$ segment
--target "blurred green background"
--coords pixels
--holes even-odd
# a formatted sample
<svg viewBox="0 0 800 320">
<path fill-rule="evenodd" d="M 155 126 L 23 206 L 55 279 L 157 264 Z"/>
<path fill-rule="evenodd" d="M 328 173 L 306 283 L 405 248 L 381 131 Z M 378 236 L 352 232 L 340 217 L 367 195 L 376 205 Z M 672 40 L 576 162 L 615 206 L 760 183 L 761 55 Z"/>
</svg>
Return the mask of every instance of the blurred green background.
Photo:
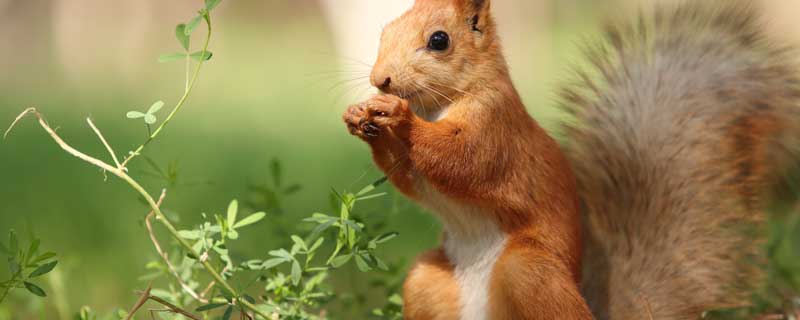
<svg viewBox="0 0 800 320">
<path fill-rule="evenodd" d="M 258 203 L 259 197 L 248 187 L 268 182 L 271 159 L 282 162 L 285 182 L 302 184 L 300 192 L 280 198 L 282 210 L 269 207 L 268 221 L 244 233 L 244 238 L 233 248 L 235 255 L 262 256 L 287 242 L 286 230 L 313 212 L 328 210 L 329 188 L 356 189 L 382 176 L 373 166 L 366 146 L 349 136 L 339 118 L 343 109 L 370 91 L 365 81 L 347 81 L 368 72 L 368 67 L 352 61 L 370 59 L 382 21 L 363 17 L 394 16 L 401 14 L 357 0 L 226 0 L 214 15 L 213 59 L 205 67 L 188 105 L 144 154 L 160 166 L 178 168 L 173 184 L 148 174 L 153 170 L 142 158 L 131 166 L 132 176 L 141 177 L 153 195 L 166 186 L 170 190 L 164 206 L 179 217 L 178 225 L 188 227 L 199 220 L 200 212 L 221 213 L 232 198 Z M 145 110 L 153 101 L 164 100 L 171 107 L 182 93 L 184 76 L 182 63 L 158 64 L 158 54 L 180 51 L 172 33 L 175 24 L 189 20 L 202 1 L 0 0 L 0 125 L 4 128 L 27 106 L 37 106 L 64 139 L 89 154 L 104 157 L 106 153 L 84 121 L 90 115 L 119 153 L 125 153 L 143 141 L 147 132 L 140 122 L 124 118 L 128 110 Z M 12 299 L 0 309 L 0 319 L 56 319 L 85 305 L 104 311 L 131 305 L 136 298 L 132 291 L 147 286 L 136 278 L 146 272 L 144 264 L 156 256 L 141 221 L 148 210 L 125 184 L 62 152 L 31 119 L 26 119 L 0 147 L 0 237 L 10 228 L 25 236 L 32 231 L 43 240 L 43 249 L 59 252 L 61 263 L 43 285 L 50 294 L 47 300 Z M 531 111 L 548 129 L 555 129 L 554 88 L 567 76 L 566 67 L 578 57 L 575 43 L 591 35 L 600 15 L 625 15 L 642 5 L 636 1 L 542 0 L 503 0 L 494 3 L 515 81 Z M 379 219 L 402 234 L 384 250 L 387 260 L 405 267 L 420 252 L 437 244 L 439 227 L 435 219 L 396 195 L 374 203 L 367 219 Z M 798 25 L 787 12 L 793 1 L 764 1 L 771 26 L 788 38 L 798 38 Z M 337 291 L 361 290 L 363 283 L 356 276 L 336 281 Z M 5 265 L 0 268 L 0 279 L 8 276 Z"/>
</svg>

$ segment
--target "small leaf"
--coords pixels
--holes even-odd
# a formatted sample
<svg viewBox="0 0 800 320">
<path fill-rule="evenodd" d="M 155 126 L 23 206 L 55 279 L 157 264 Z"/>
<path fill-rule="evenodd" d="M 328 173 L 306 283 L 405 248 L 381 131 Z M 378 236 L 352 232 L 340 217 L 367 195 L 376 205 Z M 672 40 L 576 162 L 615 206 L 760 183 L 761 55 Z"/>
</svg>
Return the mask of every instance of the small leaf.
<svg viewBox="0 0 800 320">
<path fill-rule="evenodd" d="M 196 230 L 180 230 L 179 232 L 178 230 L 178 235 L 182 238 L 190 240 L 195 240 L 200 238 L 200 231 Z"/>
<path fill-rule="evenodd" d="M 26 257 L 26 264 L 31 261 L 32 257 L 36 254 L 40 245 L 40 239 L 34 239 L 31 243 L 29 247 L 28 251 L 25 257 Z"/>
<path fill-rule="evenodd" d="M 201 52 L 203 51 L 197 51 L 199 52 L 195 52 L 190 55 L 194 60 L 201 62 L 210 60 L 213 57 L 213 53 L 209 51 Z"/>
<path fill-rule="evenodd" d="M 355 255 L 355 258 L 356 264 L 358 268 L 361 272 L 368 272 L 372 270 L 372 269 L 364 259 L 361 255 Z"/>
<path fill-rule="evenodd" d="M 32 283 L 25 281 L 24 280 L 24 285 L 27 290 L 31 293 L 40 297 L 46 297 L 46 294 L 43 289 L 36 285 Z"/>
<path fill-rule="evenodd" d="M 16 273 L 20 272 L 21 268 L 20 264 L 14 259 L 10 257 L 8 262 L 9 264 L 9 270 L 12 275 L 16 274 Z"/>
<path fill-rule="evenodd" d="M 37 263 L 51 258 L 56 256 L 56 253 L 52 252 L 46 252 L 36 257 L 32 262 L 33 263 Z"/>
<path fill-rule="evenodd" d="M 144 116 L 144 120 L 146 124 L 152 125 L 156 123 L 157 122 L 157 118 L 153 115 L 151 114 L 147 114 Z"/>
<path fill-rule="evenodd" d="M 292 235 L 291 238 L 295 244 L 307 251 L 308 249 L 308 247 L 306 245 L 304 240 L 298 236 L 296 235 Z"/>
<path fill-rule="evenodd" d="M 364 188 L 357 193 L 356 192 L 356 196 L 362 196 L 374 190 L 381 185 L 385 183 L 388 179 L 387 177 L 383 177 Z"/>
<path fill-rule="evenodd" d="M 132 119 L 136 119 L 145 117 L 145 114 L 141 112 L 137 111 L 131 111 L 126 114 L 126 116 L 127 118 Z"/>
<path fill-rule="evenodd" d="M 189 23 L 187 23 L 184 29 L 184 34 L 187 36 L 191 35 L 191 34 L 194 30 L 198 26 L 202 19 L 202 16 L 197 15 L 199 16 L 194 17 Z"/>
<path fill-rule="evenodd" d="M 376 243 L 381 244 L 387 242 L 392 239 L 398 236 L 400 234 L 396 232 L 391 232 L 389 233 L 388 233 L 378 236 L 375 240 Z"/>
<path fill-rule="evenodd" d="M 331 266 L 335 267 L 333 268 L 338 268 L 342 266 L 348 262 L 352 257 L 352 256 L 353 255 L 350 254 L 346 255 L 338 256 L 331 261 Z"/>
<path fill-rule="evenodd" d="M 210 12 L 211 11 L 222 1 L 220 0 L 205 0 L 205 9 Z"/>
<path fill-rule="evenodd" d="M 308 250 L 308 252 L 314 252 L 323 244 L 324 240 L 324 238 L 319 238 Z"/>
<path fill-rule="evenodd" d="M 225 311 L 223 315 L 222 320 L 230 320 L 234 309 L 233 310 L 233 306 L 228 306 L 228 307 Z"/>
<path fill-rule="evenodd" d="M 34 278 L 48 273 L 54 269 L 58 262 L 59 261 L 53 261 L 51 262 L 40 266 L 31 273 L 28 277 L 29 278 Z"/>
<path fill-rule="evenodd" d="M 355 200 L 360 201 L 368 200 L 372 199 L 382 197 L 388 194 L 389 193 L 383 192 L 381 193 L 380 193 L 359 197 Z"/>
<path fill-rule="evenodd" d="M 394 294 L 387 300 L 391 303 L 398 306 L 403 304 L 403 302 L 402 297 L 398 294 Z"/>
<path fill-rule="evenodd" d="M 154 114 L 160 110 L 164 106 L 164 102 L 162 101 L 158 101 L 154 103 L 153 103 L 149 109 L 147 113 L 150 114 Z"/>
<path fill-rule="evenodd" d="M 377 268 L 383 271 L 388 271 L 389 269 L 389 268 L 384 261 L 379 258 L 375 256 L 372 256 L 372 257 L 375 261 Z"/>
<path fill-rule="evenodd" d="M 235 225 L 236 220 L 238 212 L 238 201 L 236 200 L 232 200 L 229 205 L 227 211 L 227 225 L 230 227 Z"/>
<path fill-rule="evenodd" d="M 257 212 L 237 222 L 233 227 L 234 228 L 238 228 L 253 224 L 258 222 L 263 219 L 266 215 L 266 213 L 262 212 Z"/>
<path fill-rule="evenodd" d="M 176 30 L 175 32 L 177 40 L 178 40 L 183 48 L 188 51 L 189 49 L 190 42 L 190 38 L 186 33 L 186 25 L 184 24 L 180 24 L 176 26 Z"/>
<path fill-rule="evenodd" d="M 165 63 L 183 59 L 184 59 L 188 56 L 184 53 L 174 53 L 170 54 L 164 54 L 159 56 L 158 61 L 160 63 Z"/>
<path fill-rule="evenodd" d="M 286 262 L 291 261 L 284 258 L 271 258 L 273 259 L 266 260 L 261 266 L 262 269 L 267 270 L 275 267 Z"/>
<path fill-rule="evenodd" d="M 302 274 L 302 270 L 300 265 L 298 261 L 294 260 L 292 266 L 291 273 L 292 281 L 293 285 L 297 286 L 299 284 Z"/>
<path fill-rule="evenodd" d="M 203 305 L 197 308 L 195 311 L 200 312 L 201 312 L 212 310 L 223 306 L 229 305 L 226 303 L 212 303 L 204 305 Z"/>
<path fill-rule="evenodd" d="M 289 260 L 293 259 L 293 257 L 289 252 L 284 249 L 280 249 L 278 250 L 274 250 L 269 252 L 269 255 L 274 256 L 279 258 L 283 258 Z"/>
</svg>

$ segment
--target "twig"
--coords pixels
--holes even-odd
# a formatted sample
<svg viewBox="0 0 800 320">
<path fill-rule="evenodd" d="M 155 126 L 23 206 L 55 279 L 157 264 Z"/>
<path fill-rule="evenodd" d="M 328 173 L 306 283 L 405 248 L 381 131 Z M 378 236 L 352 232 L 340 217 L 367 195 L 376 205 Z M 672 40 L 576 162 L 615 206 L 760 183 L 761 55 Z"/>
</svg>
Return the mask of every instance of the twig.
<svg viewBox="0 0 800 320">
<path fill-rule="evenodd" d="M 149 299 L 154 301 L 168 308 L 174 313 L 180 314 L 191 319 L 197 320 L 201 320 L 201 318 L 172 304 L 158 297 L 154 296 L 149 296 Z"/>
<path fill-rule="evenodd" d="M 111 156 L 113 160 L 117 167 L 121 170 L 125 170 L 120 163 L 115 153 L 104 137 L 100 131 L 94 124 L 91 119 L 92 118 L 87 118 L 86 120 L 89 125 L 94 131 L 100 140 L 104 145 Z"/>
<path fill-rule="evenodd" d="M 147 140 L 133 151 L 123 160 L 122 165 L 124 167 L 134 158 L 139 155 L 146 146 L 156 138 L 163 129 L 171 120 L 179 110 L 183 107 L 196 83 L 199 74 L 205 60 L 201 58 L 195 69 L 191 78 L 183 94 L 178 102 L 170 113 L 165 119 L 149 136 Z M 205 57 L 208 50 L 212 32 L 210 16 L 207 16 L 207 34 L 201 51 L 201 57 Z"/>
<path fill-rule="evenodd" d="M 178 231 L 166 217 L 160 209 L 153 198 L 137 181 L 132 178 L 123 170 L 112 166 L 100 160 L 85 154 L 75 149 L 68 144 L 43 120 L 43 116 L 33 107 L 27 109 L 20 114 L 12 124 L 6 134 L 27 114 L 32 114 L 36 116 L 40 125 L 63 150 L 72 155 L 82 160 L 107 171 L 113 174 L 123 180 L 142 196 L 154 212 L 159 221 L 165 227 L 175 240 L 191 254 L 198 255 L 189 243 L 179 235 Z M 208 261 L 199 261 L 205 270 L 214 278 L 216 282 L 226 290 L 238 298 L 238 293 L 221 275 Z M 240 300 L 240 303 L 260 316 L 269 319 L 268 315 L 259 309 L 253 304 L 245 300 Z"/>
<path fill-rule="evenodd" d="M 147 288 L 140 296 L 140 297 L 128 313 L 127 317 L 126 315 L 126 320 L 128 320 L 132 319 L 135 314 L 146 302 L 149 298 L 150 296 L 150 292 L 152 288 L 152 284 L 153 283 L 149 284 Z"/>
<path fill-rule="evenodd" d="M 171 272 L 182 288 L 185 291 L 193 298 L 198 301 L 205 304 L 209 301 L 201 297 L 189 286 L 185 283 L 170 260 L 167 253 L 163 251 L 154 233 L 150 219 L 155 216 L 155 212 L 151 210 L 145 219 L 145 224 L 150 238 L 156 250 L 166 264 L 170 272 Z M 166 195 L 166 189 L 164 189 L 161 194 L 156 204 L 160 207 Z"/>
</svg>

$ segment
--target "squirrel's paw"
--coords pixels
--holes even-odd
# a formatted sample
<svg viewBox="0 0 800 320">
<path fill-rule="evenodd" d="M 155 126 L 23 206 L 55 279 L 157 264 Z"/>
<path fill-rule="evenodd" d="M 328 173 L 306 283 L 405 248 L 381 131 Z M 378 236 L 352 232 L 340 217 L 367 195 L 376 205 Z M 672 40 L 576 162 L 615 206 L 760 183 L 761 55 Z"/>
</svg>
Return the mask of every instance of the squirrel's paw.
<svg viewBox="0 0 800 320">
<path fill-rule="evenodd" d="M 378 137 L 385 128 L 395 128 L 406 122 L 410 119 L 412 114 L 407 101 L 392 95 L 378 95 L 363 103 L 349 107 L 343 117 L 351 133 L 364 139 Z"/>
</svg>

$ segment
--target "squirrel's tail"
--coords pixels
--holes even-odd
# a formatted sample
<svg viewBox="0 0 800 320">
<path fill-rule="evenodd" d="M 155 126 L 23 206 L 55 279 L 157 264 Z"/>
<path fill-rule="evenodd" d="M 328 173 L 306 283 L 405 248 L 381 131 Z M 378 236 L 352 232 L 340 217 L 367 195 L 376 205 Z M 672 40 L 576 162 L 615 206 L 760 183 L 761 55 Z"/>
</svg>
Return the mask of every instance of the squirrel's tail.
<svg viewBox="0 0 800 320">
<path fill-rule="evenodd" d="M 770 188 L 798 158 L 800 142 L 800 79 L 789 49 L 768 41 L 759 27 L 757 14 L 741 1 L 691 1 L 677 7 L 658 9 L 632 23 L 608 27 L 604 43 L 587 50 L 592 69 L 577 72 L 577 81 L 563 90 L 563 104 L 576 122 L 566 125 L 567 153 L 576 172 L 585 211 L 587 245 L 585 259 L 583 291 L 598 319 L 697 319 L 704 310 L 747 304 L 748 287 L 759 283 L 757 267 L 763 246 L 756 235 L 763 223 Z"/>
</svg>

